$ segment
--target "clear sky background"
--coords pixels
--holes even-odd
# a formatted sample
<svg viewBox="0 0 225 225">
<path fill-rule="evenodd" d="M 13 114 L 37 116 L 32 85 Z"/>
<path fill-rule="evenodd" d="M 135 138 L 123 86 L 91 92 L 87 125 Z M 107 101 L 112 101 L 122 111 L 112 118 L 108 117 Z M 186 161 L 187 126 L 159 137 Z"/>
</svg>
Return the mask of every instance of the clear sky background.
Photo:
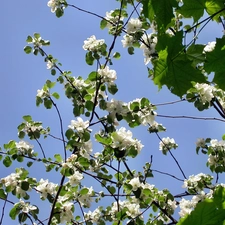
<svg viewBox="0 0 225 225">
<path fill-rule="evenodd" d="M 29 0 L 21 1 L 2 1 L 2 10 L 0 15 L 1 31 L 0 54 L 1 64 L 0 101 L 1 105 L 0 116 L 0 146 L 12 139 L 17 140 L 17 127 L 22 121 L 22 116 L 30 114 L 35 121 L 43 121 L 43 127 L 50 126 L 52 134 L 59 135 L 59 124 L 55 110 L 47 110 L 42 106 L 37 108 L 35 104 L 36 89 L 41 89 L 47 79 L 55 79 L 46 68 L 46 64 L 41 56 L 26 55 L 22 49 L 26 44 L 26 37 L 36 32 L 40 33 L 43 38 L 51 40 L 51 46 L 45 48 L 46 52 L 56 58 L 63 64 L 62 70 L 71 70 L 74 76 L 81 76 L 86 78 L 91 71 L 95 70 L 95 66 L 91 67 L 85 64 L 85 52 L 82 48 L 83 41 L 94 34 L 99 39 L 105 39 L 109 47 L 112 41 L 112 36 L 108 36 L 107 30 L 102 31 L 99 27 L 100 19 L 68 7 L 63 17 L 59 19 L 52 13 L 47 5 L 47 1 Z M 195 145 L 197 138 L 208 137 L 220 139 L 224 132 L 224 126 L 223 122 L 198 120 L 176 119 L 165 119 L 156 117 L 156 121 L 163 124 L 167 129 L 167 133 L 160 133 L 161 137 L 170 137 L 175 139 L 179 146 L 173 153 L 182 166 L 186 176 L 202 172 L 209 173 L 205 165 L 206 157 L 202 155 L 196 156 Z M 176 96 L 171 95 L 165 87 L 159 92 L 148 77 L 147 70 L 141 50 L 136 50 L 133 56 L 128 55 L 127 50 L 122 48 L 121 41 L 118 41 L 114 50 L 121 51 L 121 60 L 114 60 L 111 68 L 116 70 L 118 78 L 117 83 L 119 91 L 113 98 L 127 102 L 137 98 L 146 97 L 154 104 L 178 100 Z M 140 139 L 145 146 L 138 158 L 128 162 L 131 169 L 141 169 L 143 164 L 153 155 L 153 168 L 170 173 L 182 178 L 182 175 L 170 156 L 164 156 L 158 149 L 159 141 L 155 134 L 149 134 L 146 127 L 132 129 L 134 137 Z M 163 115 L 180 115 L 214 117 L 220 117 L 214 109 L 199 113 L 191 103 L 184 102 L 177 104 L 158 107 L 157 113 Z M 105 17 L 105 12 L 119 7 L 119 3 L 115 1 L 95 0 L 76 1 L 72 0 L 68 3 L 74 4 L 81 8 L 94 12 Z M 169 188 L 174 195 L 182 192 L 182 183 L 156 173 L 155 178 L 149 181 L 160 189 Z M 223 35 L 222 28 L 215 23 L 210 23 L 200 35 L 197 42 L 205 44 Z M 63 117 L 64 127 L 67 127 L 73 117 L 69 100 L 63 98 L 63 89 L 60 85 L 55 88 L 61 93 L 61 98 L 57 103 Z M 59 181 L 57 175 L 45 174 L 43 166 L 38 164 L 30 172 L 39 179 L 42 177 L 55 182 Z M 53 140 L 48 140 L 42 143 L 47 153 L 51 156 L 62 151 L 60 143 Z M 0 178 L 4 177 L 10 173 L 14 172 L 14 167 L 6 168 L 0 164 Z M 94 152 L 101 151 L 100 147 L 94 145 Z M 5 224 L 16 224 L 5 219 Z M 43 207 L 49 210 L 49 206 L 43 203 Z M 34 199 L 38 202 L 39 196 Z"/>
</svg>

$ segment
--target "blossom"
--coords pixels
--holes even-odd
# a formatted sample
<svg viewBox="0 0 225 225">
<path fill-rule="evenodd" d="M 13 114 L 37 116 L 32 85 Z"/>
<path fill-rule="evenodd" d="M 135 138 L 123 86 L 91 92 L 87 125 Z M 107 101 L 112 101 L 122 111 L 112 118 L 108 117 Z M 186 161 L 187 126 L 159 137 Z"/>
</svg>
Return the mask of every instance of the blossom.
<svg viewBox="0 0 225 225">
<path fill-rule="evenodd" d="M 163 153 L 164 154 L 168 153 L 166 152 L 172 149 L 176 149 L 178 146 L 175 142 L 176 141 L 172 138 L 166 137 L 168 138 L 162 138 L 162 141 L 160 141 L 159 146 L 159 151 L 160 149 Z"/>
<path fill-rule="evenodd" d="M 105 43 L 104 39 L 97 40 L 95 36 L 93 34 L 91 37 L 84 41 L 83 49 L 85 50 L 92 51 L 96 51 Z"/>
<path fill-rule="evenodd" d="M 196 147 L 199 147 L 204 148 L 206 144 L 205 141 L 205 139 L 203 138 L 199 138 L 198 140 L 197 138 Z"/>
<path fill-rule="evenodd" d="M 139 178 L 140 177 L 136 177 L 132 179 L 129 183 L 131 186 L 132 184 L 132 189 L 133 191 L 137 191 L 137 190 L 141 185 Z"/>
<path fill-rule="evenodd" d="M 39 90 L 38 88 L 37 93 L 37 97 L 43 98 L 49 96 L 49 93 L 48 92 L 43 90 L 44 89 Z"/>
<path fill-rule="evenodd" d="M 146 66 L 149 63 L 156 53 L 155 46 L 156 48 L 157 41 L 157 37 L 153 35 L 155 34 L 151 34 L 147 35 L 145 33 L 142 37 L 142 42 L 140 46 L 141 49 L 143 49 L 143 53 L 145 58 L 144 61 Z"/>
<path fill-rule="evenodd" d="M 22 200 L 21 199 L 19 203 L 22 211 L 22 212 L 27 213 L 28 213 L 33 210 L 36 210 L 38 208 L 36 206 L 30 205 L 30 203 L 29 202 L 25 202 Z"/>
<path fill-rule="evenodd" d="M 215 49 L 216 43 L 215 41 L 211 41 L 213 42 L 208 42 L 208 44 L 204 47 L 203 52 L 204 53 L 213 51 Z"/>
<path fill-rule="evenodd" d="M 200 83 L 196 83 L 194 86 L 197 90 L 201 100 L 204 105 L 206 102 L 210 102 L 214 96 L 213 91 L 214 91 L 214 87 L 209 85 L 205 83 L 201 84 Z"/>
<path fill-rule="evenodd" d="M 47 60 L 47 69 L 51 69 L 56 65 L 54 63 L 49 60 Z"/>
<path fill-rule="evenodd" d="M 57 185 L 53 183 L 48 181 L 48 178 L 47 180 L 43 180 L 41 177 L 41 181 L 40 179 L 39 183 L 36 188 L 37 191 L 40 192 L 41 196 L 42 199 L 46 199 L 48 194 L 53 195 L 57 194 L 56 193 L 56 189 Z"/>
<path fill-rule="evenodd" d="M 90 210 L 86 213 L 84 213 L 85 220 L 88 221 L 92 222 L 93 223 L 97 223 L 101 217 L 101 211 L 99 207 L 97 208 L 92 212 Z"/>
<path fill-rule="evenodd" d="M 127 33 L 134 33 L 141 30 L 142 26 L 142 22 L 137 18 L 136 19 L 132 18 L 131 18 L 128 23 L 127 26 Z"/>
<path fill-rule="evenodd" d="M 88 192 L 85 194 L 80 195 L 78 196 L 78 200 L 81 204 L 81 205 L 89 208 L 91 204 L 92 200 L 92 198 L 94 191 L 92 187 L 89 188 L 85 187 L 84 188 L 88 189 Z"/>
<path fill-rule="evenodd" d="M 131 47 L 133 45 L 134 41 L 134 37 L 130 35 L 127 34 L 123 36 L 123 40 L 121 40 L 122 44 L 122 45 L 124 48 L 127 47 Z"/>
<path fill-rule="evenodd" d="M 28 142 L 22 141 L 18 141 L 20 142 L 16 143 L 16 148 L 18 149 L 23 153 L 27 153 L 27 151 L 31 149 L 33 149 L 34 146 L 29 144 Z M 32 150 L 31 154 L 33 151 L 34 150 Z"/>
<path fill-rule="evenodd" d="M 77 120 L 71 120 L 71 125 L 67 126 L 72 129 L 76 129 L 78 132 L 82 133 L 87 129 L 89 125 L 89 121 L 82 121 L 84 120 L 80 117 L 77 117 Z"/>
<path fill-rule="evenodd" d="M 107 22 L 107 27 L 110 29 L 118 23 L 118 22 L 123 21 L 124 17 L 120 15 L 120 16 L 116 14 L 112 9 L 110 12 L 106 12 L 106 13 L 105 19 L 110 22 Z"/>
<path fill-rule="evenodd" d="M 117 78 L 116 71 L 114 70 L 110 70 L 108 66 L 106 66 L 106 67 L 102 69 L 98 69 L 98 73 L 101 75 L 102 81 L 108 83 L 109 85 L 113 83 Z"/>
<path fill-rule="evenodd" d="M 61 204 L 63 205 L 59 208 L 61 209 L 60 216 L 60 223 L 71 222 L 72 219 L 74 219 L 73 213 L 74 209 L 73 210 L 74 206 L 74 203 L 72 202 L 68 202 L 68 201 Z"/>
<path fill-rule="evenodd" d="M 54 13 L 57 9 L 61 7 L 61 0 L 49 0 L 47 4 L 47 6 L 51 8 L 51 12 Z"/>
<path fill-rule="evenodd" d="M 69 182 L 71 185 L 75 185 L 79 184 L 82 179 L 83 179 L 83 175 L 78 171 L 75 171 L 74 174 L 68 177 L 69 181 Z"/>
</svg>

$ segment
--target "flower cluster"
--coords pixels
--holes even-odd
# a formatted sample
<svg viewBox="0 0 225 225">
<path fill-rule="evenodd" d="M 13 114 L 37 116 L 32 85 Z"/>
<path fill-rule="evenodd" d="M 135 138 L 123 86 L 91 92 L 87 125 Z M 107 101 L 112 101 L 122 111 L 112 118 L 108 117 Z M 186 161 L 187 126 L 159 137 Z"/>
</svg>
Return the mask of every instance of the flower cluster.
<svg viewBox="0 0 225 225">
<path fill-rule="evenodd" d="M 25 182 L 27 185 L 28 183 L 28 179 L 26 178 L 22 178 L 26 173 L 24 169 L 16 169 L 16 173 L 12 173 L 6 177 L 2 178 L 0 182 L 0 183 L 4 185 L 8 193 L 9 192 L 14 192 L 17 197 L 20 198 L 25 198 L 28 196 L 26 192 L 29 191 L 31 191 L 31 187 L 29 186 L 25 188 L 24 187 Z"/>
<path fill-rule="evenodd" d="M 142 23 L 137 17 L 136 19 L 132 18 L 128 21 L 127 28 L 127 33 L 130 34 L 134 33 L 138 31 L 141 31 L 142 27 Z"/>
<path fill-rule="evenodd" d="M 194 175 L 189 176 L 189 178 L 184 180 L 183 188 L 188 188 L 186 189 L 190 192 L 188 193 L 195 193 L 201 191 L 203 191 L 204 188 L 208 188 L 211 187 L 213 178 L 212 176 L 201 173 L 200 174 Z"/>
<path fill-rule="evenodd" d="M 92 35 L 91 37 L 84 41 L 83 49 L 85 50 L 94 52 L 95 51 L 99 51 L 99 50 L 101 47 L 105 42 L 103 39 L 97 40 L 95 36 L 96 35 Z"/>
<path fill-rule="evenodd" d="M 110 70 L 108 66 L 106 66 L 106 67 L 102 69 L 98 69 L 98 73 L 100 74 L 102 82 L 106 82 L 108 85 L 108 86 L 112 85 L 117 78 L 116 71 L 114 70 Z"/>
<path fill-rule="evenodd" d="M 75 130 L 79 133 L 84 133 L 84 131 L 88 129 L 89 125 L 89 121 L 82 121 L 84 120 L 80 117 L 77 117 L 77 120 L 71 120 L 71 125 L 68 126 L 69 128 Z"/>
<path fill-rule="evenodd" d="M 37 207 L 32 205 L 31 206 L 29 202 L 24 202 L 24 201 L 20 199 L 20 202 L 16 204 L 21 208 L 21 211 L 25 213 L 29 213 L 29 212 L 37 209 Z"/>
<path fill-rule="evenodd" d="M 210 52 L 211 52 L 215 49 L 216 43 L 215 41 L 211 42 L 207 42 L 209 43 L 204 47 L 203 52 L 203 53 Z"/>
<path fill-rule="evenodd" d="M 90 210 L 86 213 L 84 213 L 84 217 L 87 222 L 90 222 L 98 224 L 99 220 L 101 220 L 101 215 L 102 215 L 101 211 L 102 211 L 100 207 L 96 208 L 92 213 Z"/>
<path fill-rule="evenodd" d="M 215 89 L 214 87 L 209 85 L 205 83 L 199 84 L 201 83 L 196 83 L 194 87 L 197 89 L 198 93 L 203 104 L 207 103 L 205 102 L 210 102 L 214 96 L 213 92 Z"/>
<path fill-rule="evenodd" d="M 164 154 L 166 155 L 168 151 L 172 149 L 175 149 L 179 146 L 174 142 L 176 141 L 172 138 L 166 137 L 168 138 L 162 138 L 162 141 L 160 141 L 159 146 L 159 151 L 160 149 L 163 153 Z"/>
<path fill-rule="evenodd" d="M 208 196 L 205 194 L 206 193 L 202 191 L 199 195 L 197 195 L 193 196 L 191 200 L 187 200 L 183 198 L 179 201 L 180 212 L 179 213 L 180 217 L 184 217 L 192 212 L 195 207 L 196 206 L 198 202 L 202 201 Z"/>
<path fill-rule="evenodd" d="M 41 179 L 38 184 L 36 188 L 36 189 L 40 194 L 41 199 L 44 199 L 42 200 L 46 199 L 48 195 L 51 195 L 52 196 L 56 194 L 56 192 L 57 184 L 55 184 L 53 183 L 48 181 L 48 178 L 47 180 Z"/>
<path fill-rule="evenodd" d="M 60 9 L 65 7 L 64 4 L 65 6 L 66 2 L 65 0 L 49 0 L 47 4 L 47 6 L 51 8 L 51 12 L 54 13 L 58 10 L 56 9 Z"/>
<path fill-rule="evenodd" d="M 143 146 L 139 140 L 135 139 L 132 138 L 133 135 L 132 132 L 123 127 L 120 128 L 120 129 L 115 132 L 112 133 L 112 142 L 111 147 L 115 148 L 113 149 L 118 149 L 118 150 L 127 152 L 128 153 L 125 153 L 129 155 L 129 151 L 134 148 L 134 152 L 135 150 L 138 155 L 143 147 Z"/>
<path fill-rule="evenodd" d="M 33 152 L 33 147 L 35 147 L 27 142 L 23 141 L 18 141 L 20 142 L 16 143 L 16 147 L 20 152 L 20 153 L 24 155 L 29 154 L 31 154 L 32 155 L 34 151 Z"/>
<path fill-rule="evenodd" d="M 120 13 L 123 11 L 117 10 L 111 10 L 110 12 L 106 12 L 105 20 L 108 22 L 106 22 L 106 26 L 109 30 L 109 33 L 113 34 L 117 28 L 117 27 L 120 23 L 121 26 L 123 24 L 124 16 Z"/>
<path fill-rule="evenodd" d="M 148 35 L 144 34 L 142 37 L 142 42 L 140 46 L 140 47 L 143 51 L 144 57 L 145 57 L 144 62 L 146 66 L 150 61 L 151 63 L 151 60 L 157 56 L 157 53 L 155 48 L 157 43 L 157 37 L 152 33 Z"/>
</svg>

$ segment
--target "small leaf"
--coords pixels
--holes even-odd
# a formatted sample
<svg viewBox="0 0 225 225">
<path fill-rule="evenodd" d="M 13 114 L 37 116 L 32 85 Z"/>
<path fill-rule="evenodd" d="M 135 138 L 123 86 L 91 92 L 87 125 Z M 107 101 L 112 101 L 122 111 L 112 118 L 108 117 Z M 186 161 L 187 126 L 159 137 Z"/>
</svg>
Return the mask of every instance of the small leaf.
<svg viewBox="0 0 225 225">
<path fill-rule="evenodd" d="M 95 59 L 94 58 L 92 55 L 92 52 L 87 52 L 86 55 L 85 59 L 87 64 L 89 65 L 93 65 Z"/>
<path fill-rule="evenodd" d="M 81 194 L 79 195 L 86 195 L 89 191 L 89 189 L 88 188 L 84 188 L 82 189 L 81 189 L 79 193 Z"/>
<path fill-rule="evenodd" d="M 57 92 L 53 92 L 55 93 L 51 93 L 53 94 L 51 95 L 57 99 L 61 98 L 60 97 L 60 96 Z"/>
<path fill-rule="evenodd" d="M 103 29 L 106 27 L 108 22 L 104 19 L 102 20 L 101 20 L 100 24 L 100 28 Z"/>
<path fill-rule="evenodd" d="M 37 39 L 41 37 L 39 33 L 34 33 L 34 37 Z"/>
<path fill-rule="evenodd" d="M 63 160 L 60 154 L 56 154 L 55 153 L 54 158 L 57 160 L 55 161 L 60 163 L 64 161 Z"/>
<path fill-rule="evenodd" d="M 24 47 L 24 51 L 26 54 L 30 54 L 32 51 L 32 47 L 30 46 L 26 46 Z"/>
<path fill-rule="evenodd" d="M 33 42 L 33 38 L 30 36 L 28 36 L 26 40 L 26 42 L 30 43 Z"/>
<path fill-rule="evenodd" d="M 27 122 L 31 122 L 32 121 L 32 117 L 30 115 L 27 115 L 23 116 L 23 119 Z"/>
<path fill-rule="evenodd" d="M 7 199 L 7 196 L 4 190 L 2 189 L 0 189 L 0 198 L 4 200 Z"/>
<path fill-rule="evenodd" d="M 128 53 L 131 55 L 135 54 L 134 53 L 134 48 L 133 47 L 129 47 L 128 49 Z"/>
<path fill-rule="evenodd" d="M 56 71 L 53 67 L 53 69 L 51 69 L 51 75 L 54 75 L 52 76 L 56 75 Z"/>
<path fill-rule="evenodd" d="M 113 58 L 118 59 L 120 59 L 121 56 L 119 52 L 115 52 L 113 55 Z"/>
<path fill-rule="evenodd" d="M 29 183 L 26 181 L 22 181 L 21 184 L 21 189 L 25 191 L 28 191 L 29 187 Z"/>
<path fill-rule="evenodd" d="M 52 101 L 50 99 L 46 98 L 44 100 L 44 105 L 47 109 L 51 109 L 52 107 Z"/>
<path fill-rule="evenodd" d="M 3 164 L 6 166 L 4 167 L 8 167 L 11 166 L 12 162 L 9 156 L 6 156 L 3 161 Z"/>
</svg>

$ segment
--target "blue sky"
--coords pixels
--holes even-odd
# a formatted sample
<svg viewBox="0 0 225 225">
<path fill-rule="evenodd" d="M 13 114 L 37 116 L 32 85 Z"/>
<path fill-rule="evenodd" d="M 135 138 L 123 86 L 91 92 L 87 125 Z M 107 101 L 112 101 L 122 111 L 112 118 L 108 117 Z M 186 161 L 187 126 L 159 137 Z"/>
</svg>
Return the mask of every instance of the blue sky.
<svg viewBox="0 0 225 225">
<path fill-rule="evenodd" d="M 3 0 L 0 18 L 2 32 L 0 46 L 1 71 L 0 94 L 1 109 L 0 114 L 0 146 L 12 139 L 17 140 L 17 127 L 22 121 L 22 116 L 29 114 L 37 121 L 43 121 L 43 127 L 50 126 L 53 134 L 59 134 L 59 123 L 54 110 L 45 110 L 42 106 L 38 108 L 34 105 L 37 89 L 41 89 L 46 80 L 54 78 L 46 68 L 46 64 L 41 56 L 26 55 L 23 50 L 27 36 L 36 32 L 40 33 L 43 38 L 51 40 L 51 46 L 44 49 L 63 64 L 62 69 L 72 71 L 74 76 L 81 76 L 85 77 L 96 68 L 87 66 L 84 60 L 85 53 L 82 47 L 84 41 L 93 34 L 100 39 L 106 39 L 106 43 L 111 44 L 112 38 L 107 35 L 107 30 L 101 31 L 99 27 L 100 19 L 71 8 L 66 9 L 65 16 L 59 19 L 53 14 L 47 6 L 47 1 L 26 0 L 13 2 Z M 160 133 L 161 137 L 173 137 L 179 145 L 178 149 L 173 152 L 180 163 L 187 176 L 203 172 L 209 173 L 205 166 L 206 157 L 202 155 L 196 156 L 195 151 L 195 141 L 201 137 L 210 137 L 220 139 L 224 131 L 222 122 L 213 121 L 202 121 L 182 119 L 170 119 L 156 118 L 157 122 L 162 123 L 167 129 L 167 133 Z M 172 95 L 164 88 L 159 92 L 147 75 L 147 71 L 141 50 L 136 50 L 134 56 L 129 56 L 119 40 L 114 48 L 121 52 L 121 60 L 115 60 L 112 68 L 117 71 L 119 92 L 113 98 L 127 102 L 136 98 L 147 97 L 154 104 L 177 100 L 178 98 Z M 159 141 L 155 134 L 148 135 L 147 127 L 140 127 L 132 130 L 134 136 L 142 141 L 145 147 L 138 158 L 127 162 L 132 169 L 138 168 L 141 170 L 143 163 L 153 155 L 153 168 L 174 174 L 182 178 L 181 174 L 171 157 L 162 155 L 158 148 Z M 157 114 L 168 115 L 181 115 L 215 117 L 219 117 L 214 109 L 200 113 L 189 103 L 184 102 L 177 104 L 158 107 Z M 98 0 L 72 1 L 70 2 L 82 8 L 105 16 L 105 12 L 119 7 L 118 2 Z M 201 43 L 206 43 L 222 36 L 222 27 L 214 23 L 208 25 L 197 41 Z M 157 174 L 151 182 L 161 189 L 169 187 L 174 195 L 182 191 L 180 183 L 172 182 L 170 178 Z M 63 87 L 56 86 L 62 97 L 58 103 L 66 128 L 72 118 L 71 105 L 69 100 L 63 98 Z M 42 144 L 50 156 L 60 151 L 58 142 L 48 140 Z M 5 168 L 2 164 L 0 172 L 0 177 L 3 177 L 14 171 L 14 168 Z M 38 178 L 43 177 L 44 167 L 39 170 L 31 170 Z M 55 175 L 46 174 L 46 178 L 57 181 Z M 6 219 L 4 224 L 9 224 Z M 94 149 L 95 152 L 102 149 Z"/>
</svg>

